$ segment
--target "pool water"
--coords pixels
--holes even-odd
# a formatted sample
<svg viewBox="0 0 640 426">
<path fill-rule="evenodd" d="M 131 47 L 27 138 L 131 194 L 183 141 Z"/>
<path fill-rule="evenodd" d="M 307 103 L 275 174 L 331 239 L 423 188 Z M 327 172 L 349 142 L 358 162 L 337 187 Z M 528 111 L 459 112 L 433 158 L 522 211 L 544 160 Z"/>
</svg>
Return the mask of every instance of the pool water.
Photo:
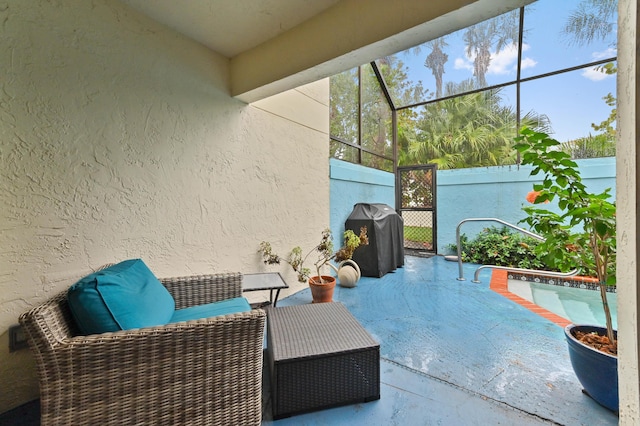
<svg viewBox="0 0 640 426">
<path fill-rule="evenodd" d="M 513 279 L 508 279 L 508 285 L 509 291 L 543 308 L 571 321 L 575 324 L 584 324 L 606 326 L 604 313 L 600 297 L 600 291 L 594 290 L 577 288 Z M 607 300 L 611 312 L 613 327 L 617 329 L 617 293 L 607 293 Z"/>
</svg>

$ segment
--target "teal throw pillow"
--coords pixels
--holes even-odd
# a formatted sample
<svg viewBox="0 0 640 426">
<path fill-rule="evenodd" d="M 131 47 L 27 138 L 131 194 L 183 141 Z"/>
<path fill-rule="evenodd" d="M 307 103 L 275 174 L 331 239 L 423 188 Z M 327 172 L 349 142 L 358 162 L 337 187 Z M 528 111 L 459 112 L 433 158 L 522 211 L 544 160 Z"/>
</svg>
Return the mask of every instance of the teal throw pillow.
<svg viewBox="0 0 640 426">
<path fill-rule="evenodd" d="M 153 274 L 141 259 L 130 259 L 91 274 L 83 278 L 69 288 L 67 295 L 69 306 L 73 316 L 81 332 L 85 334 L 98 334 L 108 332 L 161 325 L 169 322 L 175 310 L 175 301 L 168 291 Z"/>
</svg>

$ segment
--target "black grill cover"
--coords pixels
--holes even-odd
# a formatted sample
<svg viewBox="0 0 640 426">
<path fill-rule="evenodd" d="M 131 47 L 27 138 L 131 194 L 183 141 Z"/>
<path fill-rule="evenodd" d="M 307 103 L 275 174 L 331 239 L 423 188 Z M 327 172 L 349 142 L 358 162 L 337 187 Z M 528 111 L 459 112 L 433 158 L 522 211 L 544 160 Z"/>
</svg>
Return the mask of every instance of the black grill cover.
<svg viewBox="0 0 640 426">
<path fill-rule="evenodd" d="M 403 219 L 397 214 L 393 208 L 385 204 L 377 204 L 359 203 L 354 205 L 354 209 L 345 222 L 345 229 L 359 234 L 361 227 L 366 226 L 370 245 L 360 247 L 353 253 L 353 259 L 359 266 L 363 276 L 374 277 L 380 277 L 393 270 L 404 265 L 404 252 Z"/>
</svg>

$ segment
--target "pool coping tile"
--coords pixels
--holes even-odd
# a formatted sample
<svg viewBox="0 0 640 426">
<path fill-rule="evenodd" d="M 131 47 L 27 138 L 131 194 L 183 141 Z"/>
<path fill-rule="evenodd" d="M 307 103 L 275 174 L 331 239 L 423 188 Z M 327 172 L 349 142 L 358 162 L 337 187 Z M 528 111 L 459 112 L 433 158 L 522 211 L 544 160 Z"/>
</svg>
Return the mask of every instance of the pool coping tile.
<svg viewBox="0 0 640 426">
<path fill-rule="evenodd" d="M 510 292 L 508 288 L 508 270 L 493 269 L 490 284 L 490 289 L 508 299 L 518 304 L 563 328 L 572 323 L 571 321 L 545 309 L 525 299 Z"/>
</svg>

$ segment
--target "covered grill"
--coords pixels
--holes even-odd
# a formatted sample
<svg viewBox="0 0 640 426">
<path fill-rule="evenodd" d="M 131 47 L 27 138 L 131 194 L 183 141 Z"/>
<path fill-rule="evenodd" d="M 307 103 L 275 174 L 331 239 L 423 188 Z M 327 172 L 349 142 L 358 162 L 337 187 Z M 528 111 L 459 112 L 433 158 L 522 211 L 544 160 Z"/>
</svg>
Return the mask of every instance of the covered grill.
<svg viewBox="0 0 640 426">
<path fill-rule="evenodd" d="M 363 276 L 380 277 L 393 270 L 404 265 L 404 254 L 403 219 L 397 214 L 393 208 L 385 204 L 358 203 L 354 205 L 353 210 L 345 222 L 345 229 L 359 234 L 361 227 L 366 226 L 370 245 L 360 247 L 354 252 L 353 259 L 359 266 Z"/>
</svg>

